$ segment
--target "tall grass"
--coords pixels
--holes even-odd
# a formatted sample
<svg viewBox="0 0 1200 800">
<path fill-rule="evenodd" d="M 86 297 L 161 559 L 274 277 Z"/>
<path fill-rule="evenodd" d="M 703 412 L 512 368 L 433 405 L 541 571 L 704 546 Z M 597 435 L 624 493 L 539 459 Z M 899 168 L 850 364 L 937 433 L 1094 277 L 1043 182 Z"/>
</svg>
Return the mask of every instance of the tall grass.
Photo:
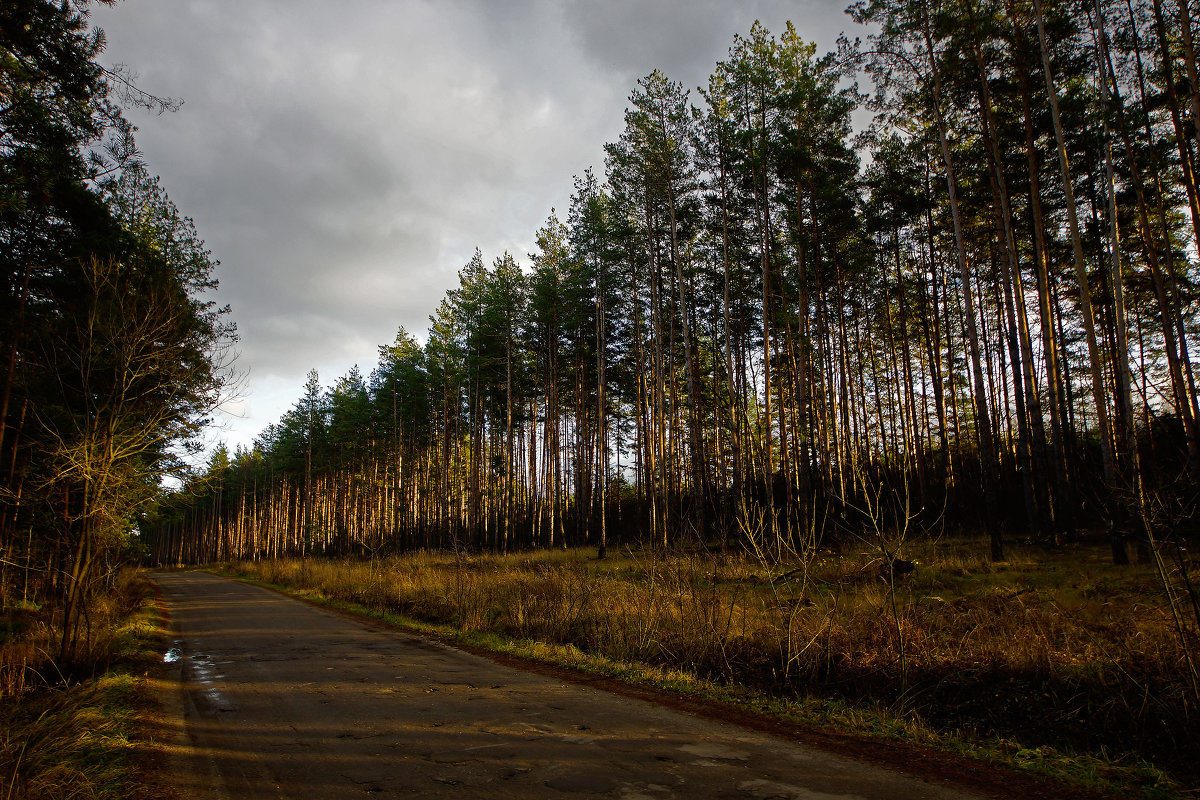
<svg viewBox="0 0 1200 800">
<path fill-rule="evenodd" d="M 580 552 L 499 556 L 420 554 L 380 561 L 277 561 L 239 564 L 236 569 L 266 582 L 309 589 L 326 597 L 469 631 L 488 631 L 517 639 L 568 645 L 618 661 L 642 662 L 783 697 L 816 697 L 881 709 L 908 722 L 962 738 L 1001 741 L 1022 752 L 1050 746 L 1067 753 L 1095 752 L 1161 764 L 1190 782 L 1200 775 L 1196 722 L 1180 651 L 1151 565 L 1117 568 L 1104 564 L 1104 551 L 1081 547 L 1060 554 L 1016 550 L 1008 563 L 990 564 L 972 543 L 919 542 L 906 546 L 905 556 L 920 563 L 913 574 L 894 579 L 876 550 L 813 554 L 800 566 L 752 557 L 630 551 L 599 562 Z"/>
<path fill-rule="evenodd" d="M 52 662 L 57 633 L 49 614 L 33 605 L 11 609 L 0 648 L 0 676 L 3 680 L 0 709 L 0 796 L 3 800 L 88 798 L 119 800 L 153 795 L 140 780 L 134 759 L 136 716 L 133 710 L 143 702 L 137 676 L 158 660 L 161 631 L 155 608 L 147 602 L 151 589 L 148 579 L 128 569 L 117 578 L 112 592 L 94 598 L 88 609 L 90 621 L 84 657 L 65 670 Z"/>
<path fill-rule="evenodd" d="M 58 663 L 56 659 L 62 636 L 60 610 L 30 602 L 19 602 L 0 611 L 0 702 L 20 696 L 29 690 L 79 680 L 102 673 L 129 643 L 128 619 L 141 607 L 150 588 L 147 580 L 129 566 L 115 573 L 106 589 L 90 595 L 82 615 L 85 621 L 81 628 L 74 657 L 69 664 Z"/>
</svg>

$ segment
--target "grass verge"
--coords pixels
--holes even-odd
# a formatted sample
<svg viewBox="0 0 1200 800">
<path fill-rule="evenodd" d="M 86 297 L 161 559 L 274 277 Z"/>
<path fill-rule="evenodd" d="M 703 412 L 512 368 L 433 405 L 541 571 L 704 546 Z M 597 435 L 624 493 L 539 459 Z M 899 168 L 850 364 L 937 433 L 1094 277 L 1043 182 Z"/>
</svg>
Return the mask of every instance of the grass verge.
<svg viewBox="0 0 1200 800">
<path fill-rule="evenodd" d="M 6 800 L 66 800 L 76 798 L 95 800 L 159 800 L 170 795 L 160 785 L 146 779 L 147 769 L 144 716 L 152 706 L 146 677 L 161 661 L 162 607 L 156 598 L 152 582 L 131 570 L 119 583 L 111 600 L 118 608 L 106 619 L 105 653 L 96 663 L 96 674 L 84 679 L 57 680 L 0 700 L 0 796 Z"/>
</svg>

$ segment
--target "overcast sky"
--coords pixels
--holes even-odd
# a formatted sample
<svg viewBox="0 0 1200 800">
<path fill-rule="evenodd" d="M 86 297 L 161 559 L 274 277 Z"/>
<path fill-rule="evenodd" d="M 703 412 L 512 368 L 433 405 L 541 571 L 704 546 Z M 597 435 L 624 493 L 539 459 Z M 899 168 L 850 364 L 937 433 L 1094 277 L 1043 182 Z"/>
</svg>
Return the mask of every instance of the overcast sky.
<svg viewBox="0 0 1200 800">
<path fill-rule="evenodd" d="M 238 366 L 248 375 L 222 426 L 209 437 L 245 446 L 298 400 L 308 369 L 317 368 L 326 387 L 357 364 L 366 376 L 377 362 L 377 346 L 392 342 L 400 324 L 423 340 L 429 317 L 477 246 L 488 263 L 507 250 L 526 266 L 536 232 L 555 206 L 565 215 L 574 177 L 590 166 L 603 174 L 603 144 L 619 137 L 628 97 L 638 78 L 657 68 L 691 89 L 703 84 L 738 32 L 746 35 L 756 18 L 777 36 L 790 18 L 821 53 L 835 48 L 838 33 L 861 34 L 844 10 L 848 0 L 278 0 L 125 0 L 111 8 L 95 7 L 92 21 L 107 32 L 103 65 L 127 64 L 145 91 L 184 100 L 181 110 L 159 116 L 137 110 L 127 111 L 148 165 L 220 261 L 218 303 L 231 303 L 241 339 Z"/>
</svg>

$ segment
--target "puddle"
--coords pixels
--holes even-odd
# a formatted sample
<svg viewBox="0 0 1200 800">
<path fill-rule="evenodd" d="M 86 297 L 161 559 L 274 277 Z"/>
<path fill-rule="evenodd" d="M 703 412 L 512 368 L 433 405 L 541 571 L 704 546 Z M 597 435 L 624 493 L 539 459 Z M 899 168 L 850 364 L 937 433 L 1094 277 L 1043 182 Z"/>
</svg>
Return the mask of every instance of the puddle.
<svg viewBox="0 0 1200 800">
<path fill-rule="evenodd" d="M 217 682 L 225 676 L 218 670 L 218 665 L 230 662 L 216 662 L 212 656 L 202 653 L 195 653 L 185 658 L 182 650 L 183 644 L 182 640 L 175 640 L 163 656 L 163 663 L 168 664 L 181 664 L 184 679 L 199 684 L 198 691 L 208 707 L 218 711 L 233 711 L 233 706 L 217 687 Z"/>
<path fill-rule="evenodd" d="M 191 662 L 195 679 L 203 683 L 211 683 L 218 679 L 225 677 L 218 673 L 216 662 L 205 654 L 197 653 L 192 656 Z"/>
<path fill-rule="evenodd" d="M 230 662 L 217 662 L 212 656 L 202 653 L 193 653 L 187 658 L 184 667 L 184 677 L 198 685 L 196 688 L 205 705 L 214 711 L 234 711 L 234 707 L 218 688 L 217 682 L 225 677 L 218 668 L 218 664 L 224 664 Z M 183 656 L 177 656 L 181 661 Z"/>
</svg>

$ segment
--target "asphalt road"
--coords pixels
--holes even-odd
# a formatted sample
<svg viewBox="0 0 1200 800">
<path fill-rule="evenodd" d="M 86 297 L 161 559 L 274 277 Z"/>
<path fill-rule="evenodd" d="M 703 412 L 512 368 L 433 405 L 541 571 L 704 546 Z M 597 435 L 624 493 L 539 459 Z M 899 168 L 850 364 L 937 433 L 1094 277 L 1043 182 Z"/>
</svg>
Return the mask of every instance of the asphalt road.
<svg viewBox="0 0 1200 800">
<path fill-rule="evenodd" d="M 741 800 L 964 799 L 974 795 L 743 728 L 499 664 L 413 635 L 382 629 L 266 590 L 202 573 L 155 574 L 169 607 L 174 643 L 167 657 L 172 686 L 166 722 L 172 780 L 182 796 L 199 800 L 222 798 L 352 798 L 356 797 L 553 798 L 596 796 L 635 800 L 734 798 Z"/>
</svg>

